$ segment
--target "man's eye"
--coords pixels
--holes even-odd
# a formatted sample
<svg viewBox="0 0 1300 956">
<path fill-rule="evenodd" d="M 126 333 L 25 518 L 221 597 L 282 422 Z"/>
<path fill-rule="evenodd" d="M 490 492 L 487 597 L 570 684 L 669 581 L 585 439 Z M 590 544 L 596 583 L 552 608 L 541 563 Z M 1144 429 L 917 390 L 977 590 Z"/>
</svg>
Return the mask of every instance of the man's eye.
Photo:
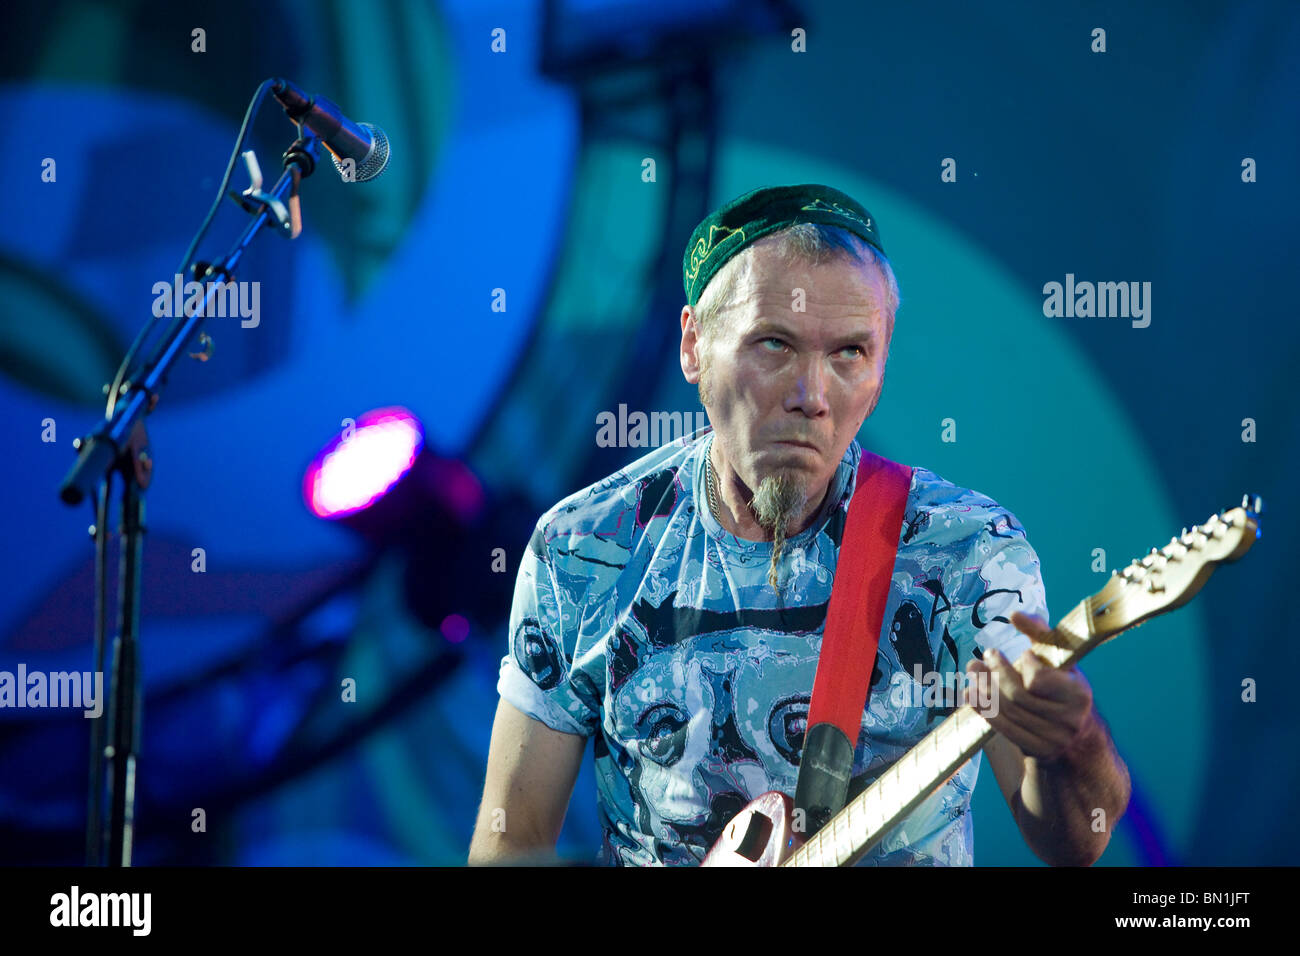
<svg viewBox="0 0 1300 956">
<path fill-rule="evenodd" d="M 785 343 L 781 340 L 773 337 L 762 339 L 760 344 L 766 345 L 769 343 L 775 343 L 779 347 L 783 347 Z"/>
<path fill-rule="evenodd" d="M 864 354 L 861 348 L 856 346 L 847 346 L 840 350 L 842 352 L 856 353 L 851 357 L 855 357 Z"/>
</svg>

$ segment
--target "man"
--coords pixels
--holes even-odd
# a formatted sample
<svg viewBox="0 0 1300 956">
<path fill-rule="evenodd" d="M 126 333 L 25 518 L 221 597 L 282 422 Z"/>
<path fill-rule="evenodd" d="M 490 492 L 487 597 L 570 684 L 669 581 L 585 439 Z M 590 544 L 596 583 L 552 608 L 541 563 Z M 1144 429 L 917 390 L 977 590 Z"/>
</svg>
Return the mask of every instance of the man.
<svg viewBox="0 0 1300 956">
<path fill-rule="evenodd" d="M 685 254 L 680 362 L 687 382 L 697 385 L 711 424 L 559 502 L 540 518 L 519 570 L 482 803 L 470 852 L 471 864 L 533 858 L 554 849 L 588 736 L 594 743 L 603 863 L 698 864 L 736 811 L 768 789 L 793 794 L 828 601 L 861 452 L 855 436 L 880 399 L 899 292 L 872 216 L 851 197 L 825 186 L 808 184 L 755 190 L 721 207 L 697 227 Z M 1128 803 L 1128 778 L 1079 670 L 1054 671 L 1031 655 L 1028 638 L 1049 630 L 1038 559 L 1014 516 L 991 499 L 914 467 L 870 695 L 854 755 L 851 795 L 880 774 L 952 711 L 911 691 L 927 674 L 983 674 L 997 696 L 996 735 L 984 750 L 1027 844 L 1049 864 L 1092 864 Z M 968 865 L 973 862 L 969 801 L 981 760 L 978 754 L 887 834 L 862 863 Z"/>
</svg>

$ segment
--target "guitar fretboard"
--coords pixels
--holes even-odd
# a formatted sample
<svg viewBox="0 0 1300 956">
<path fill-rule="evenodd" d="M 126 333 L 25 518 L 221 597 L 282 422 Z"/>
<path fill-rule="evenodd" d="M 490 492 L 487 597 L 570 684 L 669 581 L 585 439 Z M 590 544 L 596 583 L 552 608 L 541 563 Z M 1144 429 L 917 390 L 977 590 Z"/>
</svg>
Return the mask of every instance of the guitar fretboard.
<svg viewBox="0 0 1300 956">
<path fill-rule="evenodd" d="M 782 865 L 795 866 L 843 866 L 853 863 L 887 830 L 898 822 L 972 756 L 994 734 L 993 727 L 970 706 L 962 706 L 895 763 L 824 826 Z"/>
</svg>

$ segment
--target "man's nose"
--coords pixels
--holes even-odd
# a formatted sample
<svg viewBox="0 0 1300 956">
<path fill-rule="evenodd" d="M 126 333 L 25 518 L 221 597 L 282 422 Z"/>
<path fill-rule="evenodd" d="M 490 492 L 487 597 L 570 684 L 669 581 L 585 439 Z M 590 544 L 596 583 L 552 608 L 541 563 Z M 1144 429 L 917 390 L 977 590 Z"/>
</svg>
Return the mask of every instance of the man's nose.
<svg viewBox="0 0 1300 956">
<path fill-rule="evenodd" d="M 826 392 L 827 374 L 819 356 L 808 356 L 799 363 L 793 398 L 789 410 L 801 410 L 806 416 L 813 417 L 827 413 L 829 409 Z"/>
</svg>

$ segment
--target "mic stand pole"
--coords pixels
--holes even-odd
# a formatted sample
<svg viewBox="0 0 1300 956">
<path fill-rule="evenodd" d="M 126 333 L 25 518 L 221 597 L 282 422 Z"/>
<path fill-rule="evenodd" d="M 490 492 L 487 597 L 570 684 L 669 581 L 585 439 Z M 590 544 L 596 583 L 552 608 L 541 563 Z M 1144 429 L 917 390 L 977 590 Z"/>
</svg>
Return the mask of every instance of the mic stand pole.
<svg viewBox="0 0 1300 956">
<path fill-rule="evenodd" d="M 174 322 L 135 382 L 124 382 L 112 414 L 90 437 L 73 442 L 79 456 L 60 486 L 60 499 L 74 506 L 90 495 L 95 504 L 96 576 L 97 583 L 95 653 L 97 669 L 104 666 L 104 612 L 107 597 L 106 542 L 112 474 L 118 472 L 123 481 L 117 629 L 113 649 L 106 704 L 107 728 L 92 725 L 90 789 L 87 831 L 87 865 L 130 866 L 134 833 L 134 808 L 141 719 L 138 643 L 145 494 L 153 469 L 143 417 L 156 407 L 169 372 L 203 323 L 209 302 L 221 285 L 231 281 L 245 250 L 263 226 L 272 225 L 285 237 L 296 238 L 300 230 L 297 214 L 297 185 L 314 171 L 321 141 L 300 124 L 300 136 L 283 155 L 284 172 L 269 192 L 261 191 L 260 175 L 254 174 L 252 188 L 236 199 L 254 217 L 226 256 L 194 276 L 205 285 L 205 295 L 192 312 L 183 310 L 184 322 Z M 108 802 L 107 833 L 104 829 L 103 800 Z M 283 204 L 287 195 L 292 216 Z"/>
</svg>

